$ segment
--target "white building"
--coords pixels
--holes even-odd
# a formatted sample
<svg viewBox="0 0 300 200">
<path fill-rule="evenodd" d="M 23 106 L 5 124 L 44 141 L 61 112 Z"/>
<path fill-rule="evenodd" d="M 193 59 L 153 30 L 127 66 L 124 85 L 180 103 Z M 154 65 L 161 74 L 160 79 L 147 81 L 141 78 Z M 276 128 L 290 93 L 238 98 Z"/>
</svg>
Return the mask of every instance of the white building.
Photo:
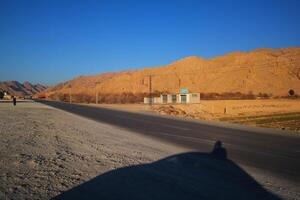
<svg viewBox="0 0 300 200">
<path fill-rule="evenodd" d="M 145 97 L 144 99 L 144 103 L 147 104 L 151 103 L 150 102 L 150 100 L 155 104 L 174 104 L 179 103 L 183 104 L 188 103 L 200 103 L 200 93 L 192 93 L 182 92 L 178 94 L 161 94 L 160 97 L 153 97 L 150 99 L 149 97 Z"/>
<path fill-rule="evenodd" d="M 6 91 L 4 91 L 4 95 L 3 99 L 10 100 L 12 99 L 12 95 L 11 95 Z"/>
</svg>

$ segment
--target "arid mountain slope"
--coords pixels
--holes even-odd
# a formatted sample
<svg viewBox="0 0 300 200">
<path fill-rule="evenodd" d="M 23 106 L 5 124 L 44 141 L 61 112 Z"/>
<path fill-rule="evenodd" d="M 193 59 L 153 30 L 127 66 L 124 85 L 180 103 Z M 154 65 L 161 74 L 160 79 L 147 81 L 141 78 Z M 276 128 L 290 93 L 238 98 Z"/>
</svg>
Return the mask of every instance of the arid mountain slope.
<svg viewBox="0 0 300 200">
<path fill-rule="evenodd" d="M 12 95 L 22 96 L 29 95 L 33 95 L 37 93 L 41 92 L 47 88 L 47 87 L 40 84 L 32 84 L 28 82 L 27 81 L 22 84 L 17 81 L 3 81 L 5 82 L 0 82 L 0 90 L 5 91 Z"/>
<path fill-rule="evenodd" d="M 271 94 L 274 96 L 282 96 L 287 95 L 289 89 L 293 89 L 296 93 L 300 94 L 300 47 L 295 47 L 291 48 L 271 49 L 257 49 L 253 51 L 245 52 L 235 52 L 210 59 L 204 59 L 197 57 L 187 57 L 165 66 L 153 68 L 147 68 L 140 70 L 116 72 L 114 73 L 107 73 L 94 76 L 82 76 L 58 85 L 47 90 L 48 94 L 59 93 L 68 93 L 70 86 L 72 89 L 72 93 L 78 93 L 95 94 L 95 89 L 97 86 L 99 93 L 112 93 L 119 94 L 125 92 L 139 93 L 148 92 L 149 88 L 149 75 L 152 75 L 152 87 L 153 91 L 159 91 L 178 92 L 180 88 L 187 88 L 193 92 L 215 93 L 234 92 L 249 93 L 251 90 L 254 94 L 263 93 Z"/>
</svg>

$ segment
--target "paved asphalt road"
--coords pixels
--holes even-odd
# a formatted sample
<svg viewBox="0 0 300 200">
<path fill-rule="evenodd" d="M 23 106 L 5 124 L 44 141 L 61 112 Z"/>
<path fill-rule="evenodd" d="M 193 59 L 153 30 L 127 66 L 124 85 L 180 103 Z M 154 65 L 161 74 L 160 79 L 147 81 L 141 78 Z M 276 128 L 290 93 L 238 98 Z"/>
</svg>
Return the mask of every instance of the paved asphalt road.
<svg viewBox="0 0 300 200">
<path fill-rule="evenodd" d="M 164 140 L 182 146 L 187 147 L 195 151 L 206 152 L 210 151 L 213 145 L 216 140 L 221 140 L 228 152 L 228 158 L 238 164 L 254 167 L 282 178 L 291 180 L 300 184 L 300 137 L 294 137 L 275 134 L 256 132 L 250 130 L 241 130 L 221 127 L 184 120 L 162 117 L 154 115 L 149 115 L 102 108 L 98 108 L 87 106 L 49 101 L 42 101 L 42 103 L 85 117 L 101 122 L 110 124 L 156 138 L 160 140 Z"/>
</svg>

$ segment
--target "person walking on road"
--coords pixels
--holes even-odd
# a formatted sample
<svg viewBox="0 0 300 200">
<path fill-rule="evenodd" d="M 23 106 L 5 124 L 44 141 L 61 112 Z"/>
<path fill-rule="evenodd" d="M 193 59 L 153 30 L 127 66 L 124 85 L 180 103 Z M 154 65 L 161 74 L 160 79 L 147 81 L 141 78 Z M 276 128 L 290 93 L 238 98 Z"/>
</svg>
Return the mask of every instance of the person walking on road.
<svg viewBox="0 0 300 200">
<path fill-rule="evenodd" d="M 13 96 L 13 105 L 16 106 L 16 97 Z"/>
</svg>

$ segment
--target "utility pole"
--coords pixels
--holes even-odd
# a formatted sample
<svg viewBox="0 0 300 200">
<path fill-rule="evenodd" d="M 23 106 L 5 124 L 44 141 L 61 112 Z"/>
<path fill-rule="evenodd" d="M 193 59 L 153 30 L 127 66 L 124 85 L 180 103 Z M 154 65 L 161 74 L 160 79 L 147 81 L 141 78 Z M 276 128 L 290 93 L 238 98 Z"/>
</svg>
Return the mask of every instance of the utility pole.
<svg viewBox="0 0 300 200">
<path fill-rule="evenodd" d="M 69 92 L 69 102 L 71 105 L 72 101 L 72 89 L 70 85 Z"/>
<path fill-rule="evenodd" d="M 152 75 L 149 75 L 149 104 L 151 107 L 152 103 Z"/>
<path fill-rule="evenodd" d="M 98 104 L 98 91 L 96 87 L 96 104 Z"/>
<path fill-rule="evenodd" d="M 146 75 L 142 80 L 142 84 L 145 85 L 146 85 L 145 83 L 145 79 L 149 78 L 148 79 L 148 86 L 147 84 L 148 88 L 148 92 L 149 104 L 151 106 L 153 102 L 152 95 L 152 79 L 153 75 Z"/>
<path fill-rule="evenodd" d="M 98 86 L 99 82 L 96 82 L 96 84 L 95 91 L 96 89 L 95 93 L 96 97 L 95 95 L 95 103 L 98 104 L 99 102 L 99 95 Z"/>
</svg>

